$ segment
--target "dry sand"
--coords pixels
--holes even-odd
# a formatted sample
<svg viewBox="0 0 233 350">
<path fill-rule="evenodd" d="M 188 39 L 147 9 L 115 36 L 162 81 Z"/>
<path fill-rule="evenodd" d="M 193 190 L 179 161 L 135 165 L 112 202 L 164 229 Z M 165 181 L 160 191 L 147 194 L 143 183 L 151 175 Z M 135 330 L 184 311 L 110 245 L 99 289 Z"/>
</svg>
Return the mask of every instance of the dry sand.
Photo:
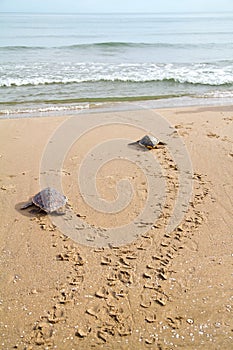
<svg viewBox="0 0 233 350">
<path fill-rule="evenodd" d="M 23 211 L 19 210 L 20 205 L 40 189 L 39 182 L 40 160 L 49 137 L 66 117 L 0 120 L 0 183 L 1 247 L 0 348 L 5 349 L 119 349 L 233 349 L 233 224 L 232 213 L 233 107 L 223 107 L 202 107 L 164 110 L 160 111 L 176 130 L 185 143 L 190 155 L 193 167 L 193 192 L 188 210 L 179 227 L 168 235 L 164 229 L 174 205 L 178 186 L 177 167 L 164 146 L 151 151 L 159 161 L 166 174 L 167 198 L 161 215 L 153 227 L 135 241 L 124 246 L 100 249 L 75 243 L 56 228 L 47 216 L 30 209 Z M 143 206 L 146 191 L 144 178 L 130 164 L 111 162 L 110 169 L 104 168 L 96 181 L 101 195 L 109 201 L 116 197 L 114 190 L 117 181 L 126 173 L 133 171 L 132 183 L 137 190 L 130 210 L 123 211 L 117 219 L 114 215 L 99 215 L 85 204 L 77 195 L 75 172 L 78 163 L 88 147 L 100 141 L 98 132 L 74 147 L 68 155 L 63 172 L 64 191 L 74 211 L 95 226 L 107 225 L 111 227 L 131 220 Z M 119 126 L 108 130 L 113 137 L 123 133 Z M 129 135 L 134 139 L 140 135 L 138 130 Z M 134 112 L 117 112 L 123 114 L 131 113 L 133 118 Z"/>
</svg>

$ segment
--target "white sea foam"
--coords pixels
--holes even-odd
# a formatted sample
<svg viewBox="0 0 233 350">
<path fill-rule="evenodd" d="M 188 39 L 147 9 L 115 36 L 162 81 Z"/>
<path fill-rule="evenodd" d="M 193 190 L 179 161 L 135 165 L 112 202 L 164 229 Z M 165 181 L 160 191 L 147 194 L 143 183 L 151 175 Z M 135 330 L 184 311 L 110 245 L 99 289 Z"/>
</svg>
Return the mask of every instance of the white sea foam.
<svg viewBox="0 0 233 350">
<path fill-rule="evenodd" d="M 208 92 L 201 96 L 201 97 L 208 98 L 225 98 L 229 99 L 231 98 L 232 100 L 233 96 L 233 91 L 225 91 L 215 90 L 217 91 L 212 91 Z"/>
<path fill-rule="evenodd" d="M 45 107 L 41 107 L 37 106 L 37 108 L 28 107 L 28 108 L 22 107 L 24 108 L 18 108 L 0 109 L 0 115 L 7 116 L 14 114 L 18 114 L 23 115 L 29 114 L 31 115 L 35 113 L 39 113 L 44 114 L 52 112 L 65 112 L 69 111 L 70 112 L 75 111 L 79 111 L 91 108 L 89 103 L 79 103 L 81 104 L 73 105 L 52 105 Z M 96 108 L 100 104 L 95 104 Z"/>
<path fill-rule="evenodd" d="M 184 65 L 178 64 L 153 64 L 149 63 L 135 64 L 116 64 L 94 63 L 79 63 L 68 66 L 60 65 L 51 66 L 47 65 L 42 65 L 35 67 L 28 67 L 20 70 L 10 71 L 0 78 L 0 86 L 5 87 L 18 86 L 56 84 L 62 84 L 83 83 L 104 81 L 113 82 L 150 82 L 173 81 L 182 84 L 188 83 L 192 84 L 215 85 L 233 84 L 233 65 L 201 64 L 188 64 Z M 25 70 L 27 70 L 27 74 L 25 76 Z"/>
</svg>

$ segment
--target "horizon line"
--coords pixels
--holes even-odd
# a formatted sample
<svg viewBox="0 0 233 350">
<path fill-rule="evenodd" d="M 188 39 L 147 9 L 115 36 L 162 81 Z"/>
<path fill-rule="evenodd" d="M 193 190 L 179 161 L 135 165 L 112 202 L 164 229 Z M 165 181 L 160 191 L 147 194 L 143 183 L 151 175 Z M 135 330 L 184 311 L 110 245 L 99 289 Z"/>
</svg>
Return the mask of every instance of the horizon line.
<svg viewBox="0 0 233 350">
<path fill-rule="evenodd" d="M 139 11 L 131 11 L 133 12 L 127 11 L 116 11 L 107 12 L 103 11 L 91 12 L 90 11 L 86 12 L 70 12 L 42 11 L 0 11 L 0 14 L 8 13 L 21 14 L 70 14 L 68 15 L 75 14 L 81 14 L 79 15 L 86 14 L 187 14 L 204 14 L 212 13 L 214 14 L 219 13 L 217 14 L 229 13 L 233 13 L 233 10 L 228 11 L 230 10 L 218 11 L 219 10 L 213 11 L 209 11 L 206 10 L 202 11 L 156 11 L 150 12 L 152 11 L 147 11 L 143 12 Z"/>
</svg>

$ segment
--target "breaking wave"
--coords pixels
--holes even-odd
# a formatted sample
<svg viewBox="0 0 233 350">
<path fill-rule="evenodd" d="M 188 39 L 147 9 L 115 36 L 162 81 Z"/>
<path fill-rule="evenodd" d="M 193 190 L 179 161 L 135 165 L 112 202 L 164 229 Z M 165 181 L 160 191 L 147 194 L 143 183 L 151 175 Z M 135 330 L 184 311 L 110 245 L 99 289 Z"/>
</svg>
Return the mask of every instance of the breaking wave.
<svg viewBox="0 0 233 350">
<path fill-rule="evenodd" d="M 0 87 L 34 86 L 41 85 L 64 84 L 75 84 L 103 82 L 140 83 L 150 83 L 163 82 L 173 84 L 197 84 L 214 86 L 233 85 L 233 65 L 224 61 L 223 64 L 189 64 L 185 65 L 175 64 L 153 64 L 149 63 L 125 64 L 93 63 L 84 63 L 70 64 L 70 66 L 55 64 L 52 66 L 47 64 L 36 65 L 28 67 L 23 65 L 16 67 L 17 71 L 13 71 L 5 75 L 0 78 Z M 25 69 L 27 70 L 27 76 L 24 75 Z"/>
</svg>

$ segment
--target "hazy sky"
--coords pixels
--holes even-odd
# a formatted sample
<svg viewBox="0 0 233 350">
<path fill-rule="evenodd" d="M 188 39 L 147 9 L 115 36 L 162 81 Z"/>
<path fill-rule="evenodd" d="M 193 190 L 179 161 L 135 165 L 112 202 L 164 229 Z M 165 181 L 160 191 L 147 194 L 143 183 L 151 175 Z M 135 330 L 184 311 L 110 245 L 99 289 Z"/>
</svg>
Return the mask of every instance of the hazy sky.
<svg viewBox="0 0 233 350">
<path fill-rule="evenodd" d="M 207 12 L 224 11 L 233 11 L 233 0 L 0 0 L 0 12 L 55 12 L 70 13 L 93 12 L 187 12 L 192 11 L 199 12 L 203 11 Z"/>
</svg>

